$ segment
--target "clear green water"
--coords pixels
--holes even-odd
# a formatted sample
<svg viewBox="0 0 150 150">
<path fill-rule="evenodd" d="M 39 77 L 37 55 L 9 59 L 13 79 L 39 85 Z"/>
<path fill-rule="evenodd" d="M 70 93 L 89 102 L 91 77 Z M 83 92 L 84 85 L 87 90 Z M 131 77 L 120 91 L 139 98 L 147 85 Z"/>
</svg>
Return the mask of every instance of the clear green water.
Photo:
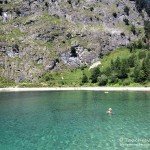
<svg viewBox="0 0 150 150">
<path fill-rule="evenodd" d="M 103 92 L 85 91 L 65 91 L 60 92 L 34 92 L 0 93 L 0 150 L 72 150 L 121 150 L 125 149 L 142 150 L 146 150 L 150 149 L 150 92 L 110 92 L 107 94 Z M 105 112 L 110 106 L 115 114 L 109 117 Z"/>
</svg>

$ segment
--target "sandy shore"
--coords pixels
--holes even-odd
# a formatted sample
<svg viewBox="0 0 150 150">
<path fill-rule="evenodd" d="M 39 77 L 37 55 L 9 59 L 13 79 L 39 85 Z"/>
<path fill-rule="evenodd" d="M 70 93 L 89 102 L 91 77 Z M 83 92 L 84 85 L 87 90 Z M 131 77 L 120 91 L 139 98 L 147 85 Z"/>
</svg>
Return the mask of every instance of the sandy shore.
<svg viewBox="0 0 150 150">
<path fill-rule="evenodd" d="M 58 87 L 42 88 L 23 88 L 13 87 L 15 88 L 9 87 L 11 88 L 0 88 L 0 92 L 13 92 L 28 91 L 67 91 L 74 90 L 78 91 L 76 90 L 92 91 L 106 91 L 104 92 L 109 91 L 150 91 L 150 87 Z"/>
</svg>

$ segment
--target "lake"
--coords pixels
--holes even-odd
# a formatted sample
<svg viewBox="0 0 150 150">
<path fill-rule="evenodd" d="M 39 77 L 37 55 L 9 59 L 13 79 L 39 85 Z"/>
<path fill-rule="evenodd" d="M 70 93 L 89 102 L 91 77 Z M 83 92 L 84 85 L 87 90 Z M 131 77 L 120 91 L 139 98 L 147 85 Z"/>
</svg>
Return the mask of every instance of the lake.
<svg viewBox="0 0 150 150">
<path fill-rule="evenodd" d="M 0 150 L 72 150 L 106 150 L 125 149 L 136 150 L 138 149 L 143 150 L 150 150 L 150 92 L 111 92 L 107 93 L 100 91 L 51 91 L 47 92 L 0 92 Z M 114 115 L 107 115 L 106 112 L 110 106 L 113 109 Z"/>
</svg>

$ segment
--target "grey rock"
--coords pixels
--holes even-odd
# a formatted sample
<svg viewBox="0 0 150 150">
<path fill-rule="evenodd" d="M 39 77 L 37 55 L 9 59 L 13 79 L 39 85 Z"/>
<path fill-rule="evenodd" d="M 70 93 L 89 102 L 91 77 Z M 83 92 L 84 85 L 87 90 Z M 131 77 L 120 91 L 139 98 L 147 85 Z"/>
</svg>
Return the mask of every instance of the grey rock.
<svg viewBox="0 0 150 150">
<path fill-rule="evenodd" d="M 0 67 L 3 67 L 3 69 L 5 65 L 4 61 L 0 59 Z"/>
<path fill-rule="evenodd" d="M 98 60 L 104 55 L 121 46 L 125 46 L 131 42 L 142 38 L 143 34 L 133 35 L 123 21 L 124 17 L 128 19 L 131 26 L 132 23 L 137 29 L 143 29 L 144 19 L 149 20 L 149 18 L 145 11 L 142 12 L 143 16 L 140 15 L 136 9 L 134 1 L 126 0 L 123 1 L 113 0 L 41 0 L 9 0 L 9 5 L 5 4 L 3 9 L 8 11 L 10 22 L 7 23 L 7 27 L 2 24 L 3 27 L 0 31 L 0 35 L 8 35 L 8 39 L 0 41 L 0 57 L 2 54 L 2 60 L 0 60 L 1 67 L 5 61 L 4 75 L 9 76 L 9 70 L 11 70 L 11 78 L 16 79 L 19 83 L 23 80 L 36 81 L 41 74 L 50 71 L 61 70 L 64 66 L 64 65 L 70 68 L 76 68 L 84 65 L 89 65 Z M 124 11 L 126 5 L 130 8 L 130 13 L 128 16 Z M 71 48 L 74 48 L 76 52 L 76 57 L 71 54 Z M 18 44 L 18 47 L 12 46 L 12 41 Z M 113 13 L 117 13 L 117 17 L 113 17 Z M 61 62 L 57 63 L 56 58 Z M 12 8 L 9 9 L 10 3 Z M 1 13 L 4 10 L 0 10 Z"/>
<path fill-rule="evenodd" d="M 53 59 L 53 61 L 51 61 L 45 66 L 45 70 L 50 70 L 54 69 L 55 65 L 56 67 L 56 63 Z"/>
<path fill-rule="evenodd" d="M 36 61 L 37 61 L 37 64 L 43 64 L 43 57 L 39 57 Z"/>
</svg>

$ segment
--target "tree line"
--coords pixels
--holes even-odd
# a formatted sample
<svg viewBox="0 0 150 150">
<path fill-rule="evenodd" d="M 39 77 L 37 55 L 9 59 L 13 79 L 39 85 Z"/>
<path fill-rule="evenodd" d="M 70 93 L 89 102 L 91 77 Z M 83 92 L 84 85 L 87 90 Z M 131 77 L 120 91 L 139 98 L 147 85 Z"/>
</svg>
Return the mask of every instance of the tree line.
<svg viewBox="0 0 150 150">
<path fill-rule="evenodd" d="M 150 52 L 147 50 L 142 50 L 138 52 L 135 51 L 131 51 L 131 55 L 127 58 L 123 58 L 117 57 L 114 61 L 112 58 L 110 65 L 104 69 L 97 67 L 92 70 L 90 78 L 88 80 L 88 77 L 84 74 L 82 78 L 82 83 L 88 83 L 90 79 L 92 83 L 96 83 L 100 86 L 104 86 L 108 84 L 115 84 L 120 83 L 124 85 L 128 85 L 132 82 L 133 83 L 145 83 L 150 81 Z"/>
</svg>

